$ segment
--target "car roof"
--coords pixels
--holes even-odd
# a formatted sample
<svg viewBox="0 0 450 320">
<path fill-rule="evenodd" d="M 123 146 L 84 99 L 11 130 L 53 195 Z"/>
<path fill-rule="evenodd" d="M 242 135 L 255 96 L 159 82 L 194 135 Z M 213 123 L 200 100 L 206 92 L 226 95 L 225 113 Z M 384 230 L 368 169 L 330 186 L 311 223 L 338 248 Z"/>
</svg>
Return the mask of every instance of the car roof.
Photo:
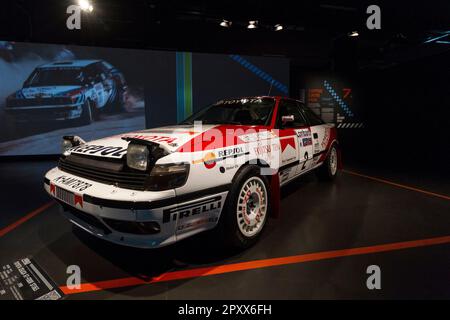
<svg viewBox="0 0 450 320">
<path fill-rule="evenodd" d="M 96 63 L 103 61 L 101 60 L 67 60 L 65 61 L 60 61 L 44 64 L 39 66 L 39 68 L 48 68 L 67 67 L 77 67 L 82 68 L 90 65 Z"/>
</svg>

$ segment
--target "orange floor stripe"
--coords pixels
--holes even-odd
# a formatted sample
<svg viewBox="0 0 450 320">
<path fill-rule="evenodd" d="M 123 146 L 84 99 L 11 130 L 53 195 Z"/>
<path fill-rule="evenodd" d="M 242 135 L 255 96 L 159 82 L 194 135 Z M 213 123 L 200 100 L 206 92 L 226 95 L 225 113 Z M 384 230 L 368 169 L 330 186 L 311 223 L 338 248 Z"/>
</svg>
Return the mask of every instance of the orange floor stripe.
<svg viewBox="0 0 450 320">
<path fill-rule="evenodd" d="M 243 262 L 230 264 L 163 273 L 149 281 L 133 277 L 102 281 L 90 283 L 83 283 L 79 289 L 70 289 L 65 286 L 59 287 L 67 295 L 73 294 L 84 293 L 109 289 L 114 289 L 132 286 L 192 278 L 222 274 L 240 271 L 272 267 L 314 261 L 343 257 L 377 253 L 405 249 L 450 243 L 450 235 L 441 237 L 394 243 L 363 247 L 338 250 L 284 257 Z"/>
<path fill-rule="evenodd" d="M 52 201 L 27 214 L 23 217 L 17 221 L 0 230 L 0 237 L 2 237 L 8 233 L 15 229 L 24 223 L 40 213 L 44 211 L 56 203 Z"/>
<path fill-rule="evenodd" d="M 344 172 L 353 175 L 369 179 L 375 181 L 398 187 L 401 188 L 417 192 L 431 196 L 438 197 L 446 200 L 450 200 L 450 196 L 436 193 L 409 186 L 378 178 L 362 174 L 348 170 L 341 170 Z"/>
</svg>

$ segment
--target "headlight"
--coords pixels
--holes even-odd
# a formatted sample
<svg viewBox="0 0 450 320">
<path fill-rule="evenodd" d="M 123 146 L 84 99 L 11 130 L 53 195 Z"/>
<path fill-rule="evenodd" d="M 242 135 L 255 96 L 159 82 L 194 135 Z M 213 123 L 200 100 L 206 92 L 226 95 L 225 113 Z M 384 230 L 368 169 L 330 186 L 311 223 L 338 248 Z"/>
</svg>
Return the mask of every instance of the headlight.
<svg viewBox="0 0 450 320">
<path fill-rule="evenodd" d="M 166 164 L 156 165 L 152 168 L 147 185 L 149 190 L 154 191 L 159 191 L 181 187 L 185 184 L 189 174 L 189 164 L 185 163 L 180 163 L 178 164 Z"/>
<path fill-rule="evenodd" d="M 62 140 L 61 145 L 62 154 L 65 156 L 69 155 L 69 149 L 74 148 L 72 147 L 78 146 L 85 143 L 85 141 L 79 137 L 77 136 L 64 136 Z"/>
<path fill-rule="evenodd" d="M 153 191 L 161 191 L 180 187 L 185 184 L 189 174 L 189 169 L 190 167 L 188 163 L 155 164 L 159 159 L 169 154 L 166 150 L 162 148 L 158 145 L 150 142 L 145 142 L 132 138 L 122 138 L 125 140 L 130 142 L 127 151 L 127 166 L 133 169 L 143 171 L 151 171 L 146 182 L 146 190 Z"/>
<path fill-rule="evenodd" d="M 146 145 L 142 145 L 130 143 L 128 146 L 127 155 L 127 164 L 130 168 L 143 171 L 146 171 L 148 167 L 149 157 L 149 150 L 147 146 Z"/>
</svg>

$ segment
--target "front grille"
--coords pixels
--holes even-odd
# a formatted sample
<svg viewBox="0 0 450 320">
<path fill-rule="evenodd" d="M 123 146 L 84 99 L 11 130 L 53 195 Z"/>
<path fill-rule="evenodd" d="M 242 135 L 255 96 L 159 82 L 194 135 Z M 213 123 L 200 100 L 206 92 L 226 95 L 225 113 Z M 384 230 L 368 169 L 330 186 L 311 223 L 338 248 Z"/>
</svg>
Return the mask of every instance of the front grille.
<svg viewBox="0 0 450 320">
<path fill-rule="evenodd" d="M 74 205 L 74 194 L 57 186 L 55 186 L 56 197 L 61 200 L 71 205 Z"/>
<path fill-rule="evenodd" d="M 61 158 L 59 162 L 59 169 L 65 172 L 89 179 L 95 181 L 127 189 L 140 190 L 145 190 L 148 173 L 144 172 L 140 173 L 132 170 L 125 166 L 124 161 L 120 160 L 102 158 L 100 161 L 92 157 L 77 155 L 71 155 L 65 158 Z"/>
</svg>

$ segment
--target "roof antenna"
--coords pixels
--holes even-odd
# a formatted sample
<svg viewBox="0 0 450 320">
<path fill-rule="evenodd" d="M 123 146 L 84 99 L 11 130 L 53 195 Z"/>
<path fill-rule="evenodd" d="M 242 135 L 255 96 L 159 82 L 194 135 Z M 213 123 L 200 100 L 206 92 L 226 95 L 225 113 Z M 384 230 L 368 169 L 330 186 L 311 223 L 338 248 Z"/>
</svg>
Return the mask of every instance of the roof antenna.
<svg viewBox="0 0 450 320">
<path fill-rule="evenodd" d="M 273 78 L 271 81 L 269 90 L 268 95 L 269 97 L 271 95 L 271 91 L 273 86 L 274 80 Z"/>
</svg>

